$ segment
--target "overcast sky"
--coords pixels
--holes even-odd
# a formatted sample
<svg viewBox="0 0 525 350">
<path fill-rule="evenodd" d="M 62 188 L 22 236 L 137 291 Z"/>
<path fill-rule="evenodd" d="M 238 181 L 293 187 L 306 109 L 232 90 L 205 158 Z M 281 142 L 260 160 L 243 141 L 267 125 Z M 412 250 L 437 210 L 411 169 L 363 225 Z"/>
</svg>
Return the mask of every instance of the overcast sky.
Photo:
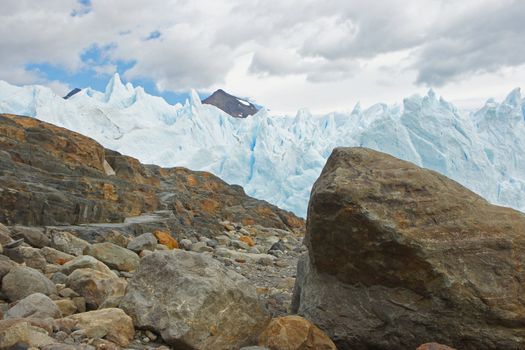
<svg viewBox="0 0 525 350">
<path fill-rule="evenodd" d="M 243 97 L 248 97 L 276 111 L 294 113 L 298 108 L 306 107 L 315 112 L 350 109 L 360 100 L 363 106 L 382 101 L 393 103 L 415 93 L 424 94 L 431 86 L 439 95 L 463 105 L 476 104 L 489 97 L 501 98 L 525 80 L 525 1 L 519 0 L 262 0 L 45 0 L 2 0 L 0 15 L 0 78 L 14 84 L 45 84 L 62 95 L 70 88 L 91 86 L 101 89 L 116 70 L 128 81 L 145 86 L 148 92 L 162 95 L 173 102 L 184 98 L 188 89 L 193 88 L 204 94 L 220 88 Z"/>
</svg>

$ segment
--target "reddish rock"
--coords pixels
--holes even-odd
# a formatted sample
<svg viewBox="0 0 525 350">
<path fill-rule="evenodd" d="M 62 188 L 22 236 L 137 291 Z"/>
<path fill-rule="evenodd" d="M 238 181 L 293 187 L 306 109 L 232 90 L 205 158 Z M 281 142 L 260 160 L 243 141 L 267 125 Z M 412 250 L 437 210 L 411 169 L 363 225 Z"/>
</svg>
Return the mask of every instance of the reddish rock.
<svg viewBox="0 0 525 350">
<path fill-rule="evenodd" d="M 336 350 L 336 346 L 328 336 L 311 322 L 299 316 L 286 316 L 273 319 L 259 338 L 259 345 L 269 348 L 271 350 Z"/>
<path fill-rule="evenodd" d="M 164 245 L 169 249 L 179 249 L 179 245 L 176 239 L 171 236 L 170 233 L 163 231 L 159 230 L 155 230 L 154 234 L 160 244 Z"/>
<path fill-rule="evenodd" d="M 245 243 L 249 246 L 251 247 L 255 246 L 255 243 L 251 237 L 242 235 L 239 239 L 239 240 Z"/>
</svg>

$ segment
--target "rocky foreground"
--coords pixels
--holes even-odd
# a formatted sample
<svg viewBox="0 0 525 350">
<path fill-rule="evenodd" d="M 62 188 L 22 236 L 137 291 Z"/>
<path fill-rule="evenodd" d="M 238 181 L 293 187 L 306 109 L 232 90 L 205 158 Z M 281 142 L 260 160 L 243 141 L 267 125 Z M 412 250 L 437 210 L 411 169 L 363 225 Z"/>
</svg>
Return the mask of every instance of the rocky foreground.
<svg viewBox="0 0 525 350">
<path fill-rule="evenodd" d="M 358 148 L 335 149 L 312 191 L 305 234 L 303 220 L 266 203 L 246 196 L 240 187 L 228 185 L 210 174 L 180 168 L 166 169 L 147 165 L 104 148 L 89 138 L 25 117 L 0 115 L 0 246 L 0 350 L 35 348 L 50 350 L 90 349 L 238 349 L 251 350 L 414 349 L 423 350 L 478 349 L 521 349 L 525 347 L 524 267 L 525 259 L 525 215 L 511 209 L 494 206 L 448 178 L 379 152 Z"/>
</svg>

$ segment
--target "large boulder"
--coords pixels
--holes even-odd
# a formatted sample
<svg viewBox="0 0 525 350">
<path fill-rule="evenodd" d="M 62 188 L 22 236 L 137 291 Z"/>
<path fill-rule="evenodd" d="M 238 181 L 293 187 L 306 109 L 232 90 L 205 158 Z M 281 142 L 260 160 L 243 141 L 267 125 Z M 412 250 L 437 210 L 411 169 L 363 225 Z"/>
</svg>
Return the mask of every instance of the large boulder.
<svg viewBox="0 0 525 350">
<path fill-rule="evenodd" d="M 23 266 L 17 266 L 10 269 L 10 271 L 2 278 L 2 292 L 8 297 L 10 301 L 17 301 L 35 293 L 41 293 L 47 295 L 57 294 L 57 292 L 55 284 L 39 271 L 29 267 Z"/>
<path fill-rule="evenodd" d="M 237 349 L 244 345 L 254 344 L 256 338 L 264 328 L 268 321 L 267 313 L 262 307 L 252 284 L 242 276 L 226 269 L 213 258 L 201 254 L 179 250 L 158 251 L 144 257 L 130 282 L 120 307 L 133 318 L 136 327 L 153 330 L 161 335 L 164 341 L 176 347 L 195 349 Z"/>
<path fill-rule="evenodd" d="M 525 281 L 525 215 L 514 210 L 491 205 L 482 198 L 446 177 L 382 153 L 362 148 L 339 148 L 334 150 L 312 190 L 308 211 L 306 243 L 310 254 L 300 261 L 294 293 L 293 310 L 311 320 L 330 335 L 340 349 L 412 349 L 431 340 L 461 349 L 516 349 L 525 347 L 525 301 L 523 294 Z"/>
</svg>

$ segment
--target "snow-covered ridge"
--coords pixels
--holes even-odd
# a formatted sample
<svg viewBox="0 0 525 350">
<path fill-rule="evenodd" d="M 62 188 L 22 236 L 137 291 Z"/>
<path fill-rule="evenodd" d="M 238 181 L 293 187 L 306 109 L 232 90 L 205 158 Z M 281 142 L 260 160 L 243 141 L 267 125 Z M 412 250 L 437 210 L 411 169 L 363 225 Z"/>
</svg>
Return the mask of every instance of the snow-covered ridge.
<svg viewBox="0 0 525 350">
<path fill-rule="evenodd" d="M 360 146 L 373 148 L 437 171 L 459 182 L 492 202 L 525 211 L 525 102 L 517 88 L 501 104 L 491 99 L 479 110 L 468 115 L 461 113 L 451 104 L 436 96 L 432 90 L 424 97 L 416 95 L 405 99 L 402 106 L 377 104 L 363 110 L 359 105 L 350 113 L 333 113 L 320 117 L 314 117 L 306 110 L 300 110 L 295 117 L 269 115 L 264 108 L 253 116 L 243 119 L 234 118 L 213 106 L 202 104 L 197 94 L 192 92 L 190 100 L 183 105 L 170 105 L 164 99 L 145 93 L 142 88 L 123 83 L 116 74 L 108 84 L 104 93 L 85 88 L 66 101 L 43 86 L 16 87 L 0 80 L 0 112 L 27 115 L 73 130 L 93 138 L 106 147 L 137 158 L 143 162 L 167 166 L 183 166 L 196 170 L 210 171 L 230 183 L 242 185 L 248 194 L 266 200 L 305 217 L 310 190 L 332 150 L 335 146 Z"/>
</svg>

